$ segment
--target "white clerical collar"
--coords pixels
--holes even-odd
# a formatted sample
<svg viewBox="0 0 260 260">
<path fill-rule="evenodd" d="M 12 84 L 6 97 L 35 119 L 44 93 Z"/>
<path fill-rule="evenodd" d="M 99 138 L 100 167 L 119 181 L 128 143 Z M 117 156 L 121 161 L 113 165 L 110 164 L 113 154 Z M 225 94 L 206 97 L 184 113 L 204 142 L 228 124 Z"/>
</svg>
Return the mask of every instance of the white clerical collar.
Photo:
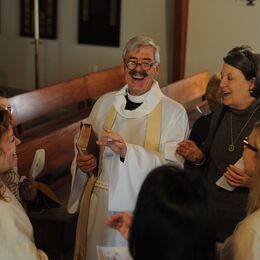
<svg viewBox="0 0 260 260">
<path fill-rule="evenodd" d="M 159 87 L 158 82 L 154 80 L 152 87 L 148 92 L 141 96 L 143 97 L 142 104 L 137 108 L 133 110 L 125 110 L 126 101 L 125 94 L 126 96 L 128 86 L 126 85 L 120 90 L 115 94 L 115 98 L 113 102 L 113 104 L 120 115 L 126 118 L 138 118 L 146 115 L 150 113 L 155 107 L 159 102 L 163 96 L 163 95 Z M 135 101 L 131 100 L 133 102 L 137 102 L 135 98 Z"/>
<path fill-rule="evenodd" d="M 136 103 L 143 103 L 143 102 L 146 98 L 149 92 L 149 91 L 147 92 L 142 95 L 138 96 L 135 96 L 131 95 L 128 91 L 127 93 L 128 99 L 133 102 Z"/>
</svg>

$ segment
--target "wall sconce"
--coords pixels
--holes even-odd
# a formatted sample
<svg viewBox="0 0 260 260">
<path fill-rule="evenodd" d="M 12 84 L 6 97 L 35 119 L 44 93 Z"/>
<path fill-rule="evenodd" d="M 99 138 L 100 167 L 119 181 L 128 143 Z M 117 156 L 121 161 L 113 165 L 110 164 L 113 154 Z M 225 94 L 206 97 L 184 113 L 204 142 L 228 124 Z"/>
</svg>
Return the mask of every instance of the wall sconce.
<svg viewBox="0 0 260 260">
<path fill-rule="evenodd" d="M 255 4 L 255 0 L 247 0 L 245 1 L 247 6 L 254 6 Z"/>
</svg>

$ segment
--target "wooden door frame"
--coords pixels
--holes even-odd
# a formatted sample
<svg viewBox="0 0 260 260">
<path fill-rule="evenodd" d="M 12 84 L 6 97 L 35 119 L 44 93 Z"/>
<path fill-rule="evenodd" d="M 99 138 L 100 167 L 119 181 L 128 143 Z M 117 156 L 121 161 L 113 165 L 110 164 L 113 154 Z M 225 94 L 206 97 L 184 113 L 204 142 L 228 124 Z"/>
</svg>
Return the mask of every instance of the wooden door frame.
<svg viewBox="0 0 260 260">
<path fill-rule="evenodd" d="M 188 20 L 188 16 L 189 0 L 175 0 L 174 9 L 174 15 L 173 38 L 173 81 L 176 81 L 181 79 L 184 78 L 185 74 L 186 48 L 187 44 L 187 36 Z"/>
</svg>

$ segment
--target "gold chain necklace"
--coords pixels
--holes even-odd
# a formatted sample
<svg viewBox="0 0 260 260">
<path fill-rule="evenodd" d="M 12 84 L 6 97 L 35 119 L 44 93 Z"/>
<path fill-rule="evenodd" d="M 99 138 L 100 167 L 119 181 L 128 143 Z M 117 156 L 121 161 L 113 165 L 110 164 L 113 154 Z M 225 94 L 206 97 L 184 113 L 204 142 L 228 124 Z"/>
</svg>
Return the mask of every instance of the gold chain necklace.
<svg viewBox="0 0 260 260">
<path fill-rule="evenodd" d="M 233 152 L 235 149 L 235 143 L 242 133 L 246 127 L 257 110 L 258 110 L 259 106 L 257 106 L 248 119 L 244 125 L 241 129 L 237 136 L 236 136 L 234 140 L 233 137 L 233 131 L 232 116 L 232 112 L 231 110 L 230 117 L 230 123 L 231 139 L 231 143 L 228 147 L 228 151 L 231 152 Z"/>
</svg>

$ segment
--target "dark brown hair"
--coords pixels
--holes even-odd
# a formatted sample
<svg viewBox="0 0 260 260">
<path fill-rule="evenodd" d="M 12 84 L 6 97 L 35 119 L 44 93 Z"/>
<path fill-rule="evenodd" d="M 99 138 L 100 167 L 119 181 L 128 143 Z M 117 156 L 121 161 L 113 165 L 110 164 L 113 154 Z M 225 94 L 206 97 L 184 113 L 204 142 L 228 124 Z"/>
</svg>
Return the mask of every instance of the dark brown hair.
<svg viewBox="0 0 260 260">
<path fill-rule="evenodd" d="M 240 70 L 243 74 L 246 79 L 249 80 L 255 77 L 255 87 L 250 94 L 252 96 L 257 98 L 260 97 L 260 54 L 255 52 L 250 46 L 246 45 L 242 45 L 234 48 L 228 52 L 226 56 L 223 58 L 224 62 Z"/>
</svg>

